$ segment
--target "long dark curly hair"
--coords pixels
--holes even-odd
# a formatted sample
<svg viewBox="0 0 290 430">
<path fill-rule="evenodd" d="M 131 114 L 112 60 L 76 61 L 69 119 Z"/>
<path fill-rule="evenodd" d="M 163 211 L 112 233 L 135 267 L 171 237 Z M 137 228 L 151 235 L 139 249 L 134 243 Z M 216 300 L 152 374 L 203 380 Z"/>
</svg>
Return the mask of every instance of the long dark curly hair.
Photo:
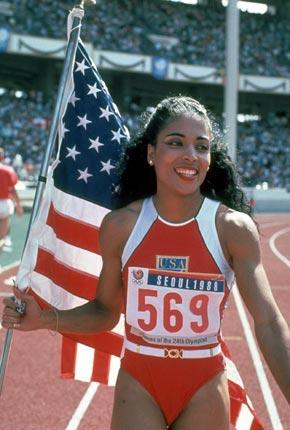
<svg viewBox="0 0 290 430">
<path fill-rule="evenodd" d="M 180 96 L 166 98 L 159 103 L 151 114 L 144 117 L 144 125 L 140 131 L 131 140 L 125 150 L 120 165 L 120 180 L 117 190 L 117 207 L 122 207 L 136 200 L 145 198 L 156 194 L 157 185 L 156 176 L 154 168 L 149 165 L 147 159 L 147 144 L 156 145 L 158 135 L 162 129 L 175 119 L 184 114 L 197 114 L 203 119 L 211 134 L 211 163 L 205 179 L 201 187 L 201 192 L 204 196 L 221 202 L 230 208 L 243 212 L 252 216 L 252 209 L 242 188 L 240 178 L 234 164 L 228 155 L 226 147 L 223 142 L 221 133 L 217 124 L 208 112 L 205 107 L 196 100 L 190 97 Z"/>
</svg>

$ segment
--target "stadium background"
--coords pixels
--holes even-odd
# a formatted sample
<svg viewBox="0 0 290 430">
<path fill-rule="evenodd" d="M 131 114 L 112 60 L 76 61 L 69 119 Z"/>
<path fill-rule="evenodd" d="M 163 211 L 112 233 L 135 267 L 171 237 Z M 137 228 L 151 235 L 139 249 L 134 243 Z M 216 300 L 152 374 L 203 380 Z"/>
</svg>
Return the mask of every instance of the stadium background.
<svg viewBox="0 0 290 430">
<path fill-rule="evenodd" d="M 196 97 L 208 106 L 222 127 L 224 104 L 226 11 L 219 0 L 200 0 L 195 6 L 164 0 L 97 0 L 96 6 L 87 8 L 81 34 L 131 132 L 137 125 L 140 112 L 149 108 L 166 95 L 182 93 Z M 64 55 L 67 11 L 76 4 L 71 0 L 13 0 L 0 2 L 0 145 L 6 149 L 6 162 L 13 165 L 22 181 L 20 193 L 28 208 L 31 204 L 31 198 L 36 183 L 50 124 Z M 248 191 L 264 204 L 255 203 L 258 210 L 290 211 L 290 1 L 267 0 L 268 12 L 262 15 L 240 12 L 240 65 L 237 149 L 237 163 Z M 57 378 L 57 363 L 48 362 L 44 372 L 40 351 L 51 357 L 57 353 L 56 341 L 48 335 L 40 340 L 36 334 L 20 337 L 17 333 L 6 382 L 4 403 L 1 413 L 5 429 L 70 429 L 79 427 L 64 427 L 71 412 L 65 408 L 77 404 L 80 392 L 85 392 L 85 386 L 62 385 L 51 377 Z M 29 212 L 22 219 L 12 218 L 12 235 L 13 249 L 0 255 L 0 264 L 7 268 L 5 279 L 14 273 L 9 265 L 20 258 Z M 112 398 L 104 388 L 99 391 L 97 407 L 87 415 L 86 420 L 80 428 L 107 430 L 111 407 Z M 282 268 L 266 255 L 275 272 L 283 279 L 273 278 L 274 289 L 277 283 L 280 289 L 275 290 L 282 310 L 286 316 L 289 293 L 284 286 L 289 283 L 289 272 L 282 276 Z M 266 214 L 260 219 L 265 243 L 272 225 L 289 226 L 289 214 L 276 214 L 275 221 Z M 21 409 L 30 410 L 38 397 L 42 407 L 35 410 L 37 415 L 26 418 L 26 413 L 15 412 L 18 385 L 26 390 Z M 289 409 L 276 386 L 274 390 L 285 429 L 289 428 Z M 239 354 L 241 338 L 230 328 L 230 349 Z M 257 410 L 266 423 L 267 430 L 272 428 L 261 400 L 255 400 Z M 245 379 L 252 370 L 246 358 L 239 364 Z M 34 391 L 30 390 L 24 378 L 30 379 L 34 371 L 40 372 L 33 381 Z M 289 237 L 288 233 L 283 249 L 290 266 Z M 47 394 L 48 398 L 42 397 L 43 387 L 47 381 L 52 381 Z M 62 406 L 62 397 L 69 392 L 69 406 Z M 17 362 L 17 357 L 27 361 L 27 372 Z M 258 388 L 252 387 L 249 375 L 250 394 L 255 396 Z M 230 303 L 230 318 L 233 322 L 236 317 Z M 96 418 L 105 423 L 94 427 Z M 36 364 L 30 352 L 37 355 L 39 360 Z M 1 291 L 10 291 L 7 285 Z M 60 416 L 60 407 L 66 416 Z M 1 329 L 0 336 L 2 345 L 3 333 Z M 57 420 L 52 412 L 56 410 Z"/>
<path fill-rule="evenodd" d="M 87 8 L 81 35 L 98 67 L 131 131 L 135 128 L 140 112 L 149 108 L 166 95 L 182 93 L 194 96 L 203 102 L 213 113 L 218 121 L 223 124 L 224 97 L 226 9 L 219 0 L 202 0 L 193 5 L 163 0 L 113 0 L 109 2 L 98 0 L 96 6 Z M 44 0 L 40 2 L 33 0 L 14 0 L 10 2 L 0 1 L 0 88 L 0 144 L 7 150 L 7 162 L 12 163 L 23 180 L 36 179 L 39 168 L 54 104 L 59 77 L 64 57 L 67 11 L 75 4 L 71 1 Z M 256 187 L 290 189 L 290 125 L 289 121 L 290 71 L 290 2 L 267 1 L 268 11 L 264 15 L 240 12 L 240 65 L 237 150 L 237 164 L 243 176 L 245 186 Z"/>
</svg>

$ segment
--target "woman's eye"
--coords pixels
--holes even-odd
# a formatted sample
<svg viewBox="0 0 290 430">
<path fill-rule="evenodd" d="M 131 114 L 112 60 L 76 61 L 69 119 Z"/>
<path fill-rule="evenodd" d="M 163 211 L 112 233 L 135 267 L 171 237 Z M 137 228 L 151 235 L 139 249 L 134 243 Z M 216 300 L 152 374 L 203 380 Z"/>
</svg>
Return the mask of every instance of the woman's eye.
<svg viewBox="0 0 290 430">
<path fill-rule="evenodd" d="M 181 146 L 182 144 L 183 143 L 179 140 L 170 140 L 172 141 L 168 141 L 167 144 L 171 146 Z"/>
<path fill-rule="evenodd" d="M 196 144 L 196 148 L 198 151 L 205 152 L 209 151 L 209 145 L 206 143 L 201 143 L 197 145 Z"/>
</svg>

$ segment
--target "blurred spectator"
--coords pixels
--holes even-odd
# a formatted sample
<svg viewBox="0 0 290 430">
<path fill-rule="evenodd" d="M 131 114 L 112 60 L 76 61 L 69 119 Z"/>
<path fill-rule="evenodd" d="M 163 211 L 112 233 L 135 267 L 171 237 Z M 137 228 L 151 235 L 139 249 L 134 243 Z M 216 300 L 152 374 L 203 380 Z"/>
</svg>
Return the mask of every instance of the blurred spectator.
<svg viewBox="0 0 290 430">
<path fill-rule="evenodd" d="M 21 179 L 26 180 L 36 180 L 39 170 L 48 136 L 48 132 L 53 106 L 53 101 L 45 102 L 41 93 L 35 91 L 24 95 L 20 98 L 15 97 L 15 93 L 7 91 L 0 98 L 0 146 L 5 147 L 6 163 L 12 165 Z M 290 181 L 290 119 L 280 114 L 270 113 L 260 119 L 238 123 L 238 136 L 237 163 L 244 179 L 244 185 L 253 186 L 267 182 L 269 187 L 289 187 Z M 139 97 L 130 98 L 129 96 L 123 101 L 124 109 L 122 114 L 131 133 L 138 128 L 140 114 L 142 110 Z"/>
<path fill-rule="evenodd" d="M 11 240 L 8 236 L 10 227 L 10 217 L 14 212 L 14 207 L 17 215 L 22 215 L 22 209 L 17 191 L 16 192 L 15 186 L 18 182 L 18 178 L 14 170 L 11 166 L 7 166 L 4 162 L 5 160 L 5 156 L 4 149 L 0 147 L 0 250 L 7 245 L 11 246 Z M 1 266 L 0 269 L 1 272 Z"/>
<path fill-rule="evenodd" d="M 266 182 L 269 187 L 281 187 L 286 188 L 290 182 L 290 120 L 285 115 L 270 113 L 259 120 L 239 123 L 238 128 L 238 150 L 237 163 L 243 176 L 245 185 L 252 186 Z"/>
<path fill-rule="evenodd" d="M 48 135 L 49 119 L 51 116 L 53 101 L 48 102 L 44 102 L 42 93 L 33 91 L 28 94 L 23 93 L 21 97 L 17 98 L 14 92 L 6 91 L 0 98 L 0 146 L 5 148 L 6 157 L 6 161 L 14 167 L 20 179 L 33 179 L 33 176 L 37 176 L 42 159 L 43 153 L 43 148 L 46 142 Z"/>
<path fill-rule="evenodd" d="M 168 1 L 142 0 L 98 0 L 95 7 L 88 7 L 83 21 L 82 38 L 93 43 L 96 48 L 101 50 L 122 51 L 132 53 L 163 56 L 173 62 L 208 66 L 215 67 L 221 70 L 225 68 L 225 26 L 226 22 L 225 9 L 219 1 L 212 2 L 212 6 L 204 5 L 189 5 Z M 273 76 L 290 77 L 290 22 L 285 15 L 285 19 L 270 14 L 258 15 L 241 12 L 240 27 L 240 72 L 246 74 Z M 4 25 L 16 33 L 64 39 L 66 31 L 66 17 L 73 4 L 72 0 L 43 0 L 39 2 L 35 0 L 12 0 L 12 6 L 15 14 L 11 17 L 1 17 L 0 26 Z M 151 34 L 177 38 L 177 44 L 152 42 L 150 38 Z"/>
<path fill-rule="evenodd" d="M 97 49 L 163 56 L 172 62 L 211 66 L 223 70 L 225 66 L 225 39 L 226 11 L 219 1 L 211 2 L 211 6 L 191 5 L 167 1 L 140 0 L 98 0 L 96 6 L 86 8 L 86 15 L 83 21 L 82 38 L 93 43 Z M 0 146 L 5 147 L 7 159 L 22 179 L 33 179 L 37 177 L 47 137 L 53 102 L 45 102 L 41 93 L 33 92 L 17 99 L 12 93 L 6 92 L 0 99 Z M 238 153 L 237 162 L 247 185 L 252 186 L 266 181 L 270 186 L 290 187 L 290 155 L 289 151 L 290 128 L 289 119 L 272 113 L 256 121 L 245 122 L 238 125 Z M 270 14 L 260 15 L 240 13 L 240 73 L 290 77 L 290 21 Z M 67 13 L 74 3 L 70 0 L 12 0 L 13 16 L 0 16 L 0 26 L 4 25 L 17 33 L 65 39 Z M 124 100 L 125 110 L 123 115 L 130 130 L 134 130 L 138 125 L 138 116 L 141 110 L 139 100 Z"/>
</svg>

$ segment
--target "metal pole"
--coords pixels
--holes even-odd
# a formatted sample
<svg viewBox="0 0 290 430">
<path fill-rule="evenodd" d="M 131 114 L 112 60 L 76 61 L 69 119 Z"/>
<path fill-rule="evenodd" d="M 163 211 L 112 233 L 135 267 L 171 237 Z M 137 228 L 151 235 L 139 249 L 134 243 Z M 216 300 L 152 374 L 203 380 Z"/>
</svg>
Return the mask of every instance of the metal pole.
<svg viewBox="0 0 290 430">
<path fill-rule="evenodd" d="M 64 63 L 62 72 L 59 84 L 57 98 L 55 106 L 46 149 L 42 163 L 39 176 L 33 204 L 32 211 L 29 223 L 24 248 L 26 244 L 32 224 L 39 208 L 46 181 L 46 177 L 52 153 L 55 144 L 57 133 L 59 117 L 64 96 L 66 83 L 75 57 L 75 53 L 79 36 L 80 28 L 76 28 L 81 24 L 81 18 L 75 17 L 73 21 L 73 28 L 77 29 L 71 32 L 66 51 Z"/>
<path fill-rule="evenodd" d="M 46 177 L 53 149 L 55 144 L 57 133 L 59 117 L 65 93 L 66 83 L 69 77 L 70 72 L 74 62 L 77 45 L 80 32 L 80 27 L 82 18 L 78 17 L 74 17 L 72 27 L 73 30 L 70 34 L 65 56 L 63 68 L 58 88 L 57 99 L 54 111 L 51 125 L 46 149 L 42 163 L 31 215 L 26 235 L 24 249 L 28 238 L 31 227 L 39 208 L 46 181 Z M 1 397 L 2 388 L 12 340 L 13 333 L 13 329 L 8 329 L 6 333 L 0 363 L 0 395 Z M 82 0 L 81 5 L 75 6 L 83 11 L 85 3 L 95 3 L 95 0 Z"/>
<path fill-rule="evenodd" d="M 228 146 L 229 154 L 233 161 L 236 161 L 237 118 L 238 108 L 239 73 L 239 10 L 237 6 L 237 0 L 229 0 L 226 13 L 226 71 L 224 93 L 225 128 L 226 132 L 226 138 Z"/>
<path fill-rule="evenodd" d="M 3 385 L 6 367 L 8 361 L 11 344 L 12 339 L 13 331 L 12 329 L 7 329 L 5 337 L 4 344 L 1 356 L 0 373 L 0 396 L 2 392 L 2 387 Z"/>
</svg>

